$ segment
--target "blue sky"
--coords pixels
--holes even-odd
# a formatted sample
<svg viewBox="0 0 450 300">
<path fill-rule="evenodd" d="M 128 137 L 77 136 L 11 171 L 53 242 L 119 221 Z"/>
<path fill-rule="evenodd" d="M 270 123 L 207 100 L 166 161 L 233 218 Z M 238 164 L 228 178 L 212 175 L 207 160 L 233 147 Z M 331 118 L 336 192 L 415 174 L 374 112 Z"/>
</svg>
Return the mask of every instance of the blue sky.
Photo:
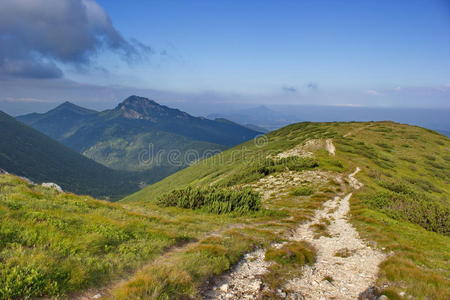
<svg viewBox="0 0 450 300">
<path fill-rule="evenodd" d="M 422 0 L 418 1 L 318 1 L 133 1 L 133 5 L 128 5 L 129 1 L 98 1 L 110 15 L 115 25 L 126 36 L 134 37 L 158 49 L 165 49 L 179 60 L 162 62 L 157 67 L 139 68 L 139 73 L 144 84 L 157 83 L 163 87 L 188 90 L 209 89 L 228 91 L 232 90 L 255 92 L 261 89 L 275 89 L 284 86 L 301 86 L 313 81 L 322 86 L 370 89 L 396 87 L 400 85 L 411 86 L 448 84 L 450 79 L 450 6 L 443 1 Z M 144 77 L 152 78 L 149 83 Z"/>
<path fill-rule="evenodd" d="M 210 94 L 211 100 L 274 103 L 280 103 L 387 106 L 419 106 L 450 107 L 450 0 L 408 0 L 284 1 L 212 1 L 96 0 L 97 5 L 112 19 L 112 28 L 118 32 L 125 42 L 135 40 L 150 47 L 144 58 L 131 62 L 116 53 L 117 48 L 99 45 L 94 54 L 88 52 L 89 62 L 69 60 L 61 56 L 44 56 L 60 69 L 62 75 L 54 81 L 67 81 L 101 87 L 110 86 L 112 90 L 121 88 L 142 90 L 166 92 L 165 100 L 195 99 Z M 63 92 L 54 90 L 48 97 L 56 100 Z M 76 101 L 80 96 L 70 91 L 69 95 Z M 3 96 L 13 100 L 16 96 L 12 92 Z M 111 93 L 110 101 L 116 101 L 117 93 Z M 94 0 L 64 0 L 68 1 L 95 2 Z M 17 97 L 28 98 L 25 94 L 18 92 Z M 38 84 L 34 78 L 31 89 Z M 38 0 L 44 3 L 53 0 Z M 111 29 L 101 27 L 105 32 Z M 44 92 L 39 98 L 45 98 Z"/>
</svg>

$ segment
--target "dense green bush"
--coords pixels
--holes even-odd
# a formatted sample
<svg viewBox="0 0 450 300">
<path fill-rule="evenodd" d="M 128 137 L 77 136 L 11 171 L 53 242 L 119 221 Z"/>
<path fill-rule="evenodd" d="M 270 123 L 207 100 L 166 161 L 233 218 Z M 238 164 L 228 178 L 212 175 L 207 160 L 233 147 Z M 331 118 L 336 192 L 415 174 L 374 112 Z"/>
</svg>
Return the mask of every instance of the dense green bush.
<svg viewBox="0 0 450 300">
<path fill-rule="evenodd" d="M 396 182 L 380 181 L 379 184 L 387 190 L 369 194 L 364 197 L 365 202 L 371 207 L 382 211 L 388 215 L 394 218 L 407 220 L 423 227 L 428 230 L 448 235 L 450 232 L 450 207 L 441 201 L 433 198 L 422 192 L 417 191 L 412 185 L 405 182 Z"/>
<path fill-rule="evenodd" d="M 158 205 L 164 207 L 170 207 L 170 206 L 197 210 L 198 209 L 212 213 L 221 214 L 230 213 L 245 214 L 257 211 L 261 209 L 261 198 L 260 194 L 255 192 L 250 189 L 245 189 L 233 190 L 224 188 L 208 187 L 198 188 L 190 186 L 185 188 L 174 190 L 171 192 L 160 197 L 157 201 Z"/>
</svg>

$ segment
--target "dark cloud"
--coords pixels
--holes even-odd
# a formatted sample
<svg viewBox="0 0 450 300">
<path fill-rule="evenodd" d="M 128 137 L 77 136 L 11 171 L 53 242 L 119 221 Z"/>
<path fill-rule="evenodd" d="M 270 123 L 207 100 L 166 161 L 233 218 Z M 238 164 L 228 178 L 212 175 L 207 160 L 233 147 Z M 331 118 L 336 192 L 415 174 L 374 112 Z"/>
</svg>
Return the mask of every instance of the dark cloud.
<svg viewBox="0 0 450 300">
<path fill-rule="evenodd" d="M 295 87 L 291 86 L 283 86 L 282 89 L 284 92 L 291 93 L 296 93 L 297 91 L 297 89 Z"/>
<path fill-rule="evenodd" d="M 62 72 L 57 66 L 55 62 L 85 66 L 90 64 L 93 58 L 101 51 L 110 50 L 116 52 L 129 62 L 133 62 L 153 52 L 151 48 L 137 40 L 127 41 L 114 27 L 108 15 L 94 0 L 1 0 L 0 5 L 0 76 L 10 76 L 30 78 L 53 78 L 62 76 Z"/>
</svg>

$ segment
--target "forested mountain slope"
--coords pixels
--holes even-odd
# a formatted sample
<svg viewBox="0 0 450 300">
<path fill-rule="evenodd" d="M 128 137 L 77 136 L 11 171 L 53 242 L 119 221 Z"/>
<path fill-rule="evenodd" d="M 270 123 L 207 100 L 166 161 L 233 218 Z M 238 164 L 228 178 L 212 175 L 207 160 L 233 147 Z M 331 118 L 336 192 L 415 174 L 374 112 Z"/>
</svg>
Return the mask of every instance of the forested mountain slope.
<svg viewBox="0 0 450 300">
<path fill-rule="evenodd" d="M 132 171 L 141 170 L 156 170 L 157 167 L 172 170 L 187 166 L 193 161 L 221 151 L 229 147 L 246 141 L 256 136 L 258 132 L 231 122 L 212 121 L 204 118 L 194 117 L 184 112 L 161 105 L 152 100 L 136 96 L 131 96 L 126 99 L 114 109 L 98 112 L 85 109 L 69 103 L 65 103 L 54 109 L 44 114 L 32 114 L 18 117 L 17 119 L 35 128 L 75 150 L 98 162 L 115 169 Z M 175 162 L 170 157 L 173 152 L 180 153 Z M 144 161 L 141 157 L 145 155 L 148 159 Z"/>
<path fill-rule="evenodd" d="M 38 183 L 43 182 L 55 182 L 65 190 L 77 193 L 94 195 L 98 197 L 116 198 L 138 190 L 138 180 L 134 175 L 110 169 L 72 150 L 41 133 L 17 121 L 12 117 L 0 111 L 0 167 L 8 172 L 25 177 Z"/>
</svg>

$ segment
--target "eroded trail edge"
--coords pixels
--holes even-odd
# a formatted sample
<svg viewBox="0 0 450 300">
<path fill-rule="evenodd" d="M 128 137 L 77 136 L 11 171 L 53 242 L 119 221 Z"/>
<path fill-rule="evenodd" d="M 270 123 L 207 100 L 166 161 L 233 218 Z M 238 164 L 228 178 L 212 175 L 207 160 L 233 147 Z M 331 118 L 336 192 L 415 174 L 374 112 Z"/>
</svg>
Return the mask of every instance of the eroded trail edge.
<svg viewBox="0 0 450 300">
<path fill-rule="evenodd" d="M 285 286 L 285 290 L 290 292 L 280 291 L 280 297 L 291 299 L 357 299 L 359 294 L 371 286 L 377 280 L 378 266 L 387 256 L 383 253 L 370 247 L 362 240 L 354 227 L 346 220 L 350 209 L 349 199 L 353 196 L 351 192 L 342 197 L 338 196 L 324 203 L 323 208 L 317 211 L 314 217 L 311 221 L 300 225 L 288 239 L 294 241 L 307 241 L 317 249 L 317 262 L 311 266 L 304 266 L 302 270 L 302 276 L 288 281 Z M 264 287 L 259 277 L 266 272 L 270 263 L 264 260 L 265 250 L 259 249 L 244 257 L 229 274 L 224 275 L 216 281 L 216 285 L 203 292 L 203 299 L 253 299 L 259 296 Z M 325 220 L 329 220 L 328 234 L 318 237 L 311 226 Z M 362 185 L 354 176 L 361 170 L 357 168 L 348 178 L 349 185 L 354 190 L 361 189 Z"/>
</svg>

